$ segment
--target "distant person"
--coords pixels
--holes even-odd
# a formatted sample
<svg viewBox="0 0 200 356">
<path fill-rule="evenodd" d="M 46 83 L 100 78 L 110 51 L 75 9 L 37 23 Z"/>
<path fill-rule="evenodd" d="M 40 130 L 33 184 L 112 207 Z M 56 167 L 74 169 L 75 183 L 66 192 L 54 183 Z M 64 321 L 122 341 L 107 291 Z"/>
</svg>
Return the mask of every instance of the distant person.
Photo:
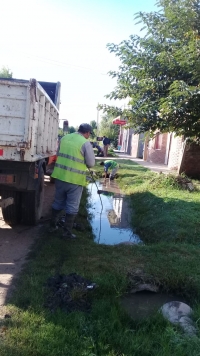
<svg viewBox="0 0 200 356">
<path fill-rule="evenodd" d="M 97 149 L 97 156 L 102 157 L 104 156 L 104 153 L 103 148 L 96 143 L 95 144 L 94 142 L 93 147 Z"/>
<path fill-rule="evenodd" d="M 117 162 L 113 160 L 105 160 L 100 163 L 101 166 L 104 166 L 105 178 L 105 179 L 107 178 L 108 170 L 110 169 L 112 170 L 109 177 L 111 181 L 112 180 L 113 180 L 118 170 L 119 166 Z"/>
<path fill-rule="evenodd" d="M 60 212 L 64 209 L 66 213 L 64 227 L 64 232 L 63 236 L 70 237 L 76 237 L 72 234 L 72 230 L 75 218 L 78 212 L 83 189 L 83 186 L 86 186 L 86 169 L 95 166 L 95 158 L 93 149 L 88 139 L 93 128 L 88 124 L 81 124 L 77 132 L 65 135 L 60 142 L 59 150 L 57 160 L 51 177 L 55 179 L 55 188 L 56 188 L 54 201 L 52 205 L 52 217 L 49 231 L 51 232 L 57 229 L 57 224 Z"/>
<path fill-rule="evenodd" d="M 104 152 L 102 147 L 98 145 L 96 147 L 98 151 L 97 154 L 97 156 L 102 157 L 104 156 Z"/>
<path fill-rule="evenodd" d="M 110 144 L 110 139 L 105 136 L 103 136 L 103 140 L 104 152 L 104 157 L 107 157 L 108 155 L 108 148 Z"/>
</svg>

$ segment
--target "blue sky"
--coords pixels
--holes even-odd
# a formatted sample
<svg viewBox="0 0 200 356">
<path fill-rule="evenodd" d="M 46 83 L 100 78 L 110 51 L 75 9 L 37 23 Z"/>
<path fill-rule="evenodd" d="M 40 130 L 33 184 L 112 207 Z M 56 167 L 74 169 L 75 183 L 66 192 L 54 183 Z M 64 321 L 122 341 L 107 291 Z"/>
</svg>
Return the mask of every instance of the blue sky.
<svg viewBox="0 0 200 356">
<path fill-rule="evenodd" d="M 77 126 L 83 122 L 89 122 L 97 119 L 97 112 L 96 108 L 98 103 L 110 103 L 103 97 L 112 91 L 117 83 L 106 74 L 110 70 L 116 70 L 119 64 L 118 59 L 108 51 L 105 44 L 110 43 L 117 44 L 126 39 L 132 34 L 139 33 L 141 25 L 134 25 L 134 14 L 139 11 L 144 11 L 148 12 L 156 10 L 155 4 L 157 0 L 106 0 L 17 0 L 5 0 L 1 3 L 0 40 L 1 53 L 0 60 L 0 68 L 4 65 L 9 67 L 13 73 L 14 78 L 28 79 L 33 78 L 42 81 L 61 81 L 61 97 L 60 118 L 62 127 L 62 120 L 68 119 L 70 126 Z"/>
</svg>

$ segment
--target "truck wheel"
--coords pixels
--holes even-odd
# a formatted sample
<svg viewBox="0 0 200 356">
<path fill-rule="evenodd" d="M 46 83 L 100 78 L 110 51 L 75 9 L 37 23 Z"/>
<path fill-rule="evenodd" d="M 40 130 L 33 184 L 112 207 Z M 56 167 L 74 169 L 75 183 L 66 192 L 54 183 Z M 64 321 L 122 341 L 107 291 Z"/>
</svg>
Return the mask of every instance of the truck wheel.
<svg viewBox="0 0 200 356">
<path fill-rule="evenodd" d="M 14 204 L 10 205 L 5 208 L 2 208 L 2 214 L 5 222 L 9 225 L 14 225 L 20 222 L 21 218 L 21 207 L 20 192 L 16 191 L 4 191 L 2 194 L 2 199 L 5 199 L 11 197 L 14 199 Z"/>
<path fill-rule="evenodd" d="M 34 225 L 38 222 L 42 215 L 42 210 L 44 198 L 44 172 L 43 169 L 38 179 L 37 186 L 35 190 L 35 191 L 22 192 L 22 222 L 25 224 L 30 225 Z"/>
</svg>

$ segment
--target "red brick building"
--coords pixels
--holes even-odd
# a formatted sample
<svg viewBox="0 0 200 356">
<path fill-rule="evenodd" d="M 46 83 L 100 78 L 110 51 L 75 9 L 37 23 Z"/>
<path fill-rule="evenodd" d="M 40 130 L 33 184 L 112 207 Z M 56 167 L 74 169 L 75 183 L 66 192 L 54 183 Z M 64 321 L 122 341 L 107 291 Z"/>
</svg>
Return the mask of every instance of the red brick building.
<svg viewBox="0 0 200 356">
<path fill-rule="evenodd" d="M 125 152 L 135 158 L 142 158 L 146 161 L 151 162 L 157 164 L 164 164 L 172 170 L 176 170 L 178 174 L 184 173 L 190 177 L 196 178 L 200 179 L 200 146 L 195 144 L 191 144 L 181 136 L 177 136 L 173 133 L 165 133 L 161 134 L 159 131 L 155 133 L 154 139 L 145 138 L 144 134 L 139 135 L 134 133 L 133 129 L 127 129 L 126 127 L 122 127 L 120 131 L 120 141 L 121 151 Z"/>
<path fill-rule="evenodd" d="M 171 169 L 176 170 L 179 174 L 184 173 L 188 176 L 196 178 L 200 178 L 200 146 L 193 143 L 193 144 L 190 143 L 181 136 L 177 136 L 173 133 L 166 133 L 162 134 L 159 132 L 157 132 L 154 138 L 149 140 L 146 140 L 144 154 L 144 159 L 150 162 L 161 164 L 165 164 Z"/>
</svg>

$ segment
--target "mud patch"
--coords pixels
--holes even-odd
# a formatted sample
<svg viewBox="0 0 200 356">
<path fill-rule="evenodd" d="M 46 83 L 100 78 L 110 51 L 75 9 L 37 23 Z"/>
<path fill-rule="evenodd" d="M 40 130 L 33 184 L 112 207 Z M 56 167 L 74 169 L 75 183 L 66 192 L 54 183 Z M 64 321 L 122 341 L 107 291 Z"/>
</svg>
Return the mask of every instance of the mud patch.
<svg viewBox="0 0 200 356">
<path fill-rule="evenodd" d="M 80 276 L 75 273 L 72 273 L 68 275 L 56 275 L 48 279 L 46 285 L 46 299 L 45 306 L 52 312 L 59 308 L 69 313 L 75 311 L 89 312 L 91 308 L 91 293 L 97 286 L 96 284 Z"/>
<path fill-rule="evenodd" d="M 0 210 L 0 318 L 4 313 L 3 306 L 7 303 L 15 287 L 14 281 L 26 261 L 26 256 L 31 251 L 32 245 L 35 241 L 40 235 L 40 230 L 42 226 L 43 222 L 51 218 L 51 206 L 55 192 L 55 188 L 53 184 L 50 183 L 49 178 L 45 176 L 45 189 L 44 193 L 43 218 L 38 226 L 31 226 L 19 225 L 11 226 L 5 223 L 3 219 L 1 207 Z"/>
</svg>

